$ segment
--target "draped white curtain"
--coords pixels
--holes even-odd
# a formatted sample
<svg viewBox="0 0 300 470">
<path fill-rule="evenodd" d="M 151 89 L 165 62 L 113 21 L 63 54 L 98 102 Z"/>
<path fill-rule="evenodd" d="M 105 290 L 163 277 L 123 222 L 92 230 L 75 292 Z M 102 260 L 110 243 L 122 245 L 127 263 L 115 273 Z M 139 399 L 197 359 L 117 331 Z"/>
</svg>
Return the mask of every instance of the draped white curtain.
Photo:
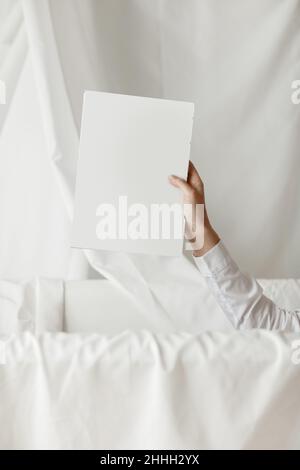
<svg viewBox="0 0 300 470">
<path fill-rule="evenodd" d="M 8 83 L 8 104 L 1 107 L 0 238 L 0 273 L 2 278 L 32 276 L 72 278 L 91 276 L 90 265 L 98 272 L 112 280 L 133 297 L 144 313 L 167 326 L 171 322 L 191 322 L 197 311 L 197 287 L 201 281 L 194 266 L 187 258 L 173 259 L 98 252 L 81 252 L 69 249 L 70 220 L 72 212 L 80 120 L 83 89 L 91 89 L 193 101 L 196 105 L 192 157 L 206 182 L 207 200 L 212 221 L 242 268 L 260 277 L 300 277 L 300 183 L 299 134 L 300 107 L 291 103 L 291 82 L 300 77 L 300 2 L 296 0 L 229 0 L 225 2 L 213 0 L 49 0 L 11 0 L 1 4 L 1 74 Z M 187 320 L 181 317 L 188 297 L 189 301 Z"/>
</svg>

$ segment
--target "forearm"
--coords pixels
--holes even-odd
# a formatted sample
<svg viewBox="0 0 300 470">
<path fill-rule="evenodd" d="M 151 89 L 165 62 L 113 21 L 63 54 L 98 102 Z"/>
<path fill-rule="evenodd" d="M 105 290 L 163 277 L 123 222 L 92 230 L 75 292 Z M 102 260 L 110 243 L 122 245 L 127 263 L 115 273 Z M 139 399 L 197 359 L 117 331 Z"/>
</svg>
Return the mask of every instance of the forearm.
<svg viewBox="0 0 300 470">
<path fill-rule="evenodd" d="M 203 183 L 194 165 L 190 161 L 187 182 L 175 176 L 169 177 L 172 185 L 182 190 L 185 204 L 192 205 L 193 209 L 199 204 L 204 206 L 204 243 L 201 249 L 195 248 L 193 253 L 196 264 L 206 279 L 207 283 L 227 317 L 236 328 L 261 328 L 292 331 L 300 331 L 300 310 L 292 312 L 283 309 L 277 306 L 263 294 L 262 287 L 251 277 L 241 272 L 210 224 L 206 208 Z M 201 236 L 193 236 L 198 233 L 197 220 L 194 228 L 194 222 L 190 216 L 186 220 L 190 242 L 196 245 Z"/>
<path fill-rule="evenodd" d="M 222 242 L 220 241 L 202 255 L 195 256 L 195 261 L 200 271 L 205 278 L 210 289 L 224 312 L 234 327 L 239 329 L 258 328 L 263 328 L 273 330 L 300 331 L 300 311 L 288 311 L 279 307 L 264 295 L 263 290 L 256 280 L 248 275 L 241 272 Z"/>
</svg>

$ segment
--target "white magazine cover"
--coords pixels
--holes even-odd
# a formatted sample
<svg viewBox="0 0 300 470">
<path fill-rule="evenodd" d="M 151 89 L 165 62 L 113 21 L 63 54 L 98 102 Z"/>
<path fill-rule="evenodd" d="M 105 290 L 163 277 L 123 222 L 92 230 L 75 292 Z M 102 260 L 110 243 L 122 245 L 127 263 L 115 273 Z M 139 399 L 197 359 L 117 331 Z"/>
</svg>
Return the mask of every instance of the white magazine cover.
<svg viewBox="0 0 300 470">
<path fill-rule="evenodd" d="M 175 256 L 181 256 L 183 249 L 184 230 L 181 192 L 169 184 L 168 176 L 174 174 L 186 179 L 188 166 L 193 123 L 194 107 L 193 103 L 90 91 L 86 91 L 84 97 L 79 158 L 77 173 L 74 220 L 71 246 L 80 248 Z M 182 215 L 178 217 L 178 206 Z"/>
</svg>

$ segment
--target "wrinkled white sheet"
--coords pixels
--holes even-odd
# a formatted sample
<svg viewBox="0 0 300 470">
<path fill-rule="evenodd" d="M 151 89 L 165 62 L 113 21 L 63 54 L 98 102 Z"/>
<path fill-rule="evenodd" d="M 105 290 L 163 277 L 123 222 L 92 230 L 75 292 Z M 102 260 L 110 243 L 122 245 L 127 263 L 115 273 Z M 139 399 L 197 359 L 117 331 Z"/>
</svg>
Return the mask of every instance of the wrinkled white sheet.
<svg viewBox="0 0 300 470">
<path fill-rule="evenodd" d="M 143 317 L 127 296 L 106 280 L 71 281 L 67 282 L 37 279 L 25 282 L 0 281 L 0 338 L 5 346 L 0 355 L 6 362 L 0 366 L 1 405 L 0 410 L 0 449 L 101 449 L 169 448 L 173 449 L 256 448 L 300 448 L 300 416 L 299 407 L 300 365 L 291 361 L 293 340 L 297 339 L 300 357 L 300 336 L 253 331 L 245 333 L 235 332 L 227 325 L 228 332 L 197 333 L 198 329 L 181 331 L 185 313 L 179 327 L 175 324 L 163 333 L 159 324 Z M 300 303 L 300 280 L 260 280 L 267 293 L 278 302 L 292 307 Z M 195 324 L 210 325 L 223 323 L 225 317 L 209 292 L 199 287 L 203 301 L 195 308 Z"/>
<path fill-rule="evenodd" d="M 114 336 L 84 336 L 59 333 L 34 336 L 29 332 L 10 338 L 6 346 L 6 365 L 0 365 L 1 406 L 0 411 L 0 448 L 36 449 L 233 449 L 300 449 L 300 413 L 299 404 L 300 366 L 291 362 L 291 343 L 294 337 L 265 332 L 183 334 L 152 334 L 148 332 L 133 333 L 128 331 Z"/>
</svg>

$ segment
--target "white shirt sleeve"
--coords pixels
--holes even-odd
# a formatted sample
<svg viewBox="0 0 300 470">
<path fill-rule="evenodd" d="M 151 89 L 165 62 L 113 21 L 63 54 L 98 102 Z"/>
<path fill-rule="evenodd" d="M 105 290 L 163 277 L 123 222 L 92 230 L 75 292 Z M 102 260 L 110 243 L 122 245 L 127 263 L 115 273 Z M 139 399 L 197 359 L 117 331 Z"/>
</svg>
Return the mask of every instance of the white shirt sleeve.
<svg viewBox="0 0 300 470">
<path fill-rule="evenodd" d="M 300 310 L 292 311 L 288 311 L 278 306 L 263 294 L 263 290 L 257 281 L 248 275 L 241 272 L 224 245 L 221 241 L 216 245 L 202 257 L 195 257 L 195 263 L 202 274 L 205 278 L 210 289 L 224 312 L 235 328 L 239 329 L 262 328 L 271 330 L 300 331 Z"/>
</svg>

